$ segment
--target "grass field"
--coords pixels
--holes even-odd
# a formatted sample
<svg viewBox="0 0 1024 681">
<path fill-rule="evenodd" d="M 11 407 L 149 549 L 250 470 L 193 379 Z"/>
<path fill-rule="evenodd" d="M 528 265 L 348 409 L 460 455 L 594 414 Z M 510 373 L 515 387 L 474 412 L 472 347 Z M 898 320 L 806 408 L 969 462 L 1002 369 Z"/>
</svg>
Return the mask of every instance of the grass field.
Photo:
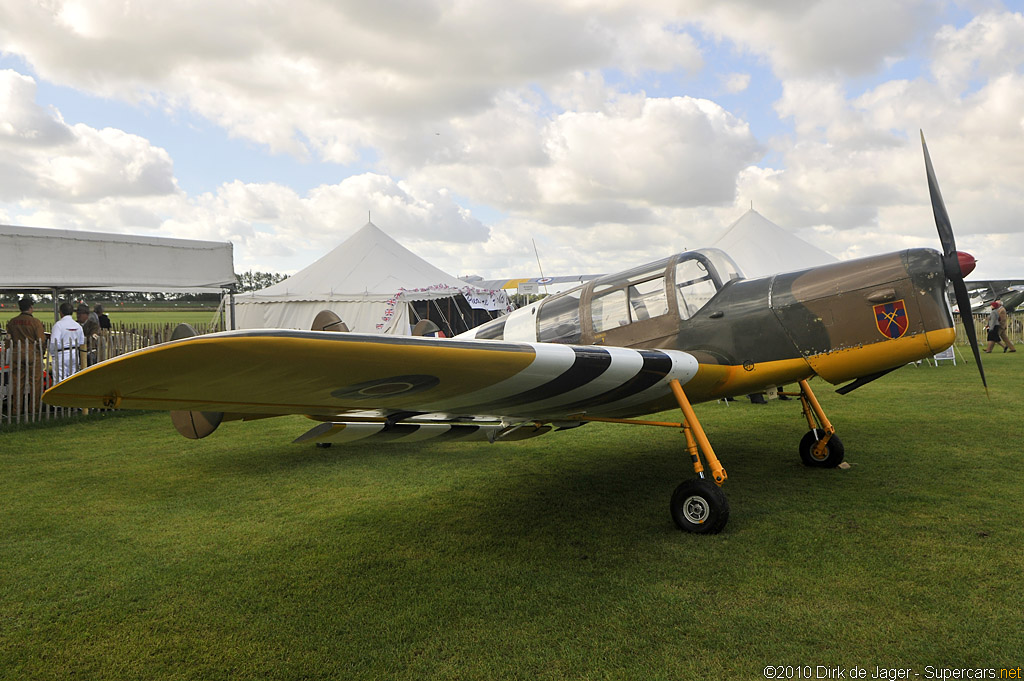
<svg viewBox="0 0 1024 681">
<path fill-rule="evenodd" d="M 907 367 L 843 397 L 818 380 L 812 383 L 846 446 L 849 470 L 805 469 L 795 451 L 806 428 L 796 402 L 698 404 L 698 414 L 729 474 L 730 523 L 719 536 L 692 536 L 676 531 L 667 511 L 673 487 L 692 474 L 678 434 L 671 430 L 596 424 L 519 443 L 315 448 L 288 443 L 310 425 L 299 416 L 225 425 L 206 441 L 185 441 L 173 431 L 165 414 L 106 417 L 46 428 L 23 428 L 0 435 L 0 679 L 760 679 L 766 665 L 822 665 L 914 668 L 1015 668 L 1024 662 L 1024 475 L 1021 458 L 1024 355 L 985 355 L 991 388 L 987 399 L 973 366 Z"/>
</svg>

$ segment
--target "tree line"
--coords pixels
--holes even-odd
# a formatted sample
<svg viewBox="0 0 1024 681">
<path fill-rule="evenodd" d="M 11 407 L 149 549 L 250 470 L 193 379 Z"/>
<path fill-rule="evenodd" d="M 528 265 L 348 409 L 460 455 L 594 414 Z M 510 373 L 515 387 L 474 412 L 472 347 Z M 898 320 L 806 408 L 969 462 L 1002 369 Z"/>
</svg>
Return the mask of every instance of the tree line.
<svg viewBox="0 0 1024 681">
<path fill-rule="evenodd" d="M 76 300 L 85 298 L 98 301 L 129 302 L 175 301 L 218 304 L 220 297 L 220 293 L 146 292 L 90 291 L 73 293 L 61 298 L 72 298 Z M 236 275 L 236 292 L 245 292 L 258 290 L 280 282 L 288 278 L 286 274 L 250 270 Z M 7 306 L 16 306 L 18 299 L 24 294 L 15 290 L 13 291 L 0 291 L 0 302 Z M 52 302 L 52 295 L 48 293 L 33 293 L 33 298 L 38 302 Z"/>
</svg>

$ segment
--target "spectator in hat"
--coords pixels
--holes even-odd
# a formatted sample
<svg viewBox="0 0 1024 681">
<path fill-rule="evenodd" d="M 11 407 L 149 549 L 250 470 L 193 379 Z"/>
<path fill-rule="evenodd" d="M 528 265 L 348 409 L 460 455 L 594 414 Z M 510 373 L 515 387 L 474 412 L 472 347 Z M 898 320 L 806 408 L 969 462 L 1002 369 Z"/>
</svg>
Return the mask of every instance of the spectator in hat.
<svg viewBox="0 0 1024 681">
<path fill-rule="evenodd" d="M 79 304 L 77 308 L 77 321 L 81 326 L 85 338 L 87 350 L 87 358 L 83 361 L 82 366 L 89 366 L 96 363 L 97 351 L 97 342 L 100 329 L 98 315 L 90 310 L 88 306 L 84 304 Z"/>
<path fill-rule="evenodd" d="M 9 321 L 7 331 L 9 336 L 8 345 L 11 350 L 11 367 L 10 384 L 12 392 L 14 413 L 18 414 L 22 413 L 23 404 L 27 406 L 27 413 L 32 414 L 37 413 L 43 386 L 42 377 L 42 359 L 45 341 L 45 332 L 42 323 L 33 316 L 35 302 L 31 296 L 25 296 L 18 302 L 20 314 Z"/>
</svg>

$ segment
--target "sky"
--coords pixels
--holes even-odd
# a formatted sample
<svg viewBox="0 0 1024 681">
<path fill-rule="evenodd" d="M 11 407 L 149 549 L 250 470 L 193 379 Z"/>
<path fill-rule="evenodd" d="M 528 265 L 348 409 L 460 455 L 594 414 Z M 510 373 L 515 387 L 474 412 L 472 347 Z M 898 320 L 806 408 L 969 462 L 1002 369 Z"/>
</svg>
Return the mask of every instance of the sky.
<svg viewBox="0 0 1024 681">
<path fill-rule="evenodd" d="M 452 274 L 494 278 L 538 275 L 535 241 L 545 275 L 610 272 L 711 243 L 751 207 L 770 220 L 842 260 L 917 246 L 939 248 L 927 187 L 919 132 L 923 129 L 959 247 L 979 259 L 976 278 L 1024 278 L 1024 0 L 590 0 L 246 0 L 0 0 L 0 223 L 233 242 L 235 269 L 295 273 L 339 244 L 370 220 L 419 255 Z"/>
</svg>

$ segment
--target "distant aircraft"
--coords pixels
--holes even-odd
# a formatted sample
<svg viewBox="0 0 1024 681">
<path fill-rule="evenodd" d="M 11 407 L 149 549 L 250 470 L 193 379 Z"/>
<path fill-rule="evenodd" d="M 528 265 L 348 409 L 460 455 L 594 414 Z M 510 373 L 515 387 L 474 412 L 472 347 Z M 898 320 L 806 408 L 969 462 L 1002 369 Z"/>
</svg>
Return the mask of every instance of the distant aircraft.
<svg viewBox="0 0 1024 681">
<path fill-rule="evenodd" d="M 965 283 L 971 298 L 971 311 L 975 313 L 987 312 L 991 302 L 995 300 L 1001 300 L 1008 312 L 1012 312 L 1024 302 L 1024 280 L 973 280 Z"/>
<path fill-rule="evenodd" d="M 719 533 L 729 518 L 729 504 L 720 487 L 727 477 L 691 405 L 795 383 L 809 429 L 797 448 L 806 466 L 837 467 L 845 450 L 807 382 L 817 374 L 844 394 L 912 361 L 935 355 L 954 343 L 955 331 L 945 292 L 948 280 L 965 309 L 969 301 L 963 278 L 975 267 L 972 256 L 958 251 L 922 134 L 927 178 L 942 251 L 912 249 L 754 279 L 744 279 L 725 253 L 710 248 L 688 251 L 620 273 L 603 276 L 573 290 L 543 299 L 455 338 L 393 337 L 324 331 L 246 330 L 192 337 L 149 348 L 90 367 L 46 391 L 44 401 L 59 406 L 174 410 L 174 425 L 189 438 L 206 437 L 223 421 L 302 413 L 321 422 L 295 442 L 347 442 L 366 438 L 407 443 L 430 439 L 516 440 L 601 421 L 681 428 L 696 477 L 677 486 L 669 507 L 677 527 L 695 533 Z M 678 424 L 635 420 L 675 406 L 684 414 Z M 984 385 L 985 378 L 972 323 L 964 326 Z"/>
</svg>

